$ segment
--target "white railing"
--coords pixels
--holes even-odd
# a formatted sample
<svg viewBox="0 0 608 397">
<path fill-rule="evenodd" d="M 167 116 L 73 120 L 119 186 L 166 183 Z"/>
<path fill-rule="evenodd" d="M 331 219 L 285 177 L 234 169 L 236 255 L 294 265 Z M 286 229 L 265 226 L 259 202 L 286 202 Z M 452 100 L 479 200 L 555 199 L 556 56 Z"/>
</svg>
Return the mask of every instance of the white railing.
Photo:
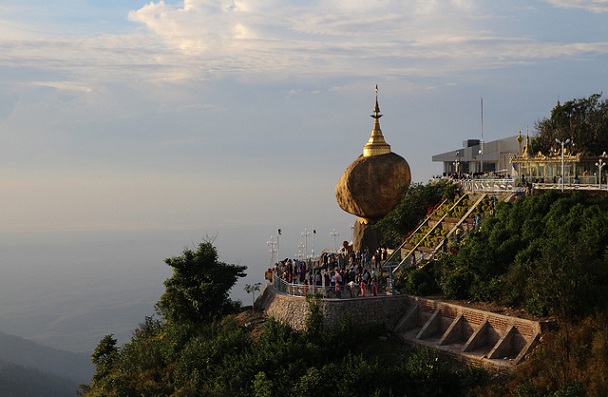
<svg viewBox="0 0 608 397">
<path fill-rule="evenodd" d="M 533 183 L 532 185 L 533 189 L 538 190 L 563 190 L 575 190 L 598 191 L 608 191 L 608 187 L 604 184 L 601 185 L 597 184 L 586 184 L 564 183 L 563 185 L 559 183 Z"/>
<path fill-rule="evenodd" d="M 499 178 L 495 179 L 467 179 L 453 180 L 462 187 L 464 191 L 475 192 L 496 193 L 509 192 L 516 193 L 525 192 L 527 187 L 522 184 L 520 179 L 506 178 Z M 600 185 L 597 183 L 573 183 L 566 180 L 563 184 L 559 183 L 532 183 L 531 185 L 534 190 L 563 190 L 577 190 L 600 191 L 608 191 L 608 185 L 604 184 Z"/>
<path fill-rule="evenodd" d="M 465 179 L 455 180 L 456 183 L 460 184 L 464 191 L 469 191 L 490 193 L 513 192 L 511 193 L 525 192 L 525 186 L 517 186 L 519 185 L 515 179 L 511 178 L 498 178 L 494 179 Z"/>
<path fill-rule="evenodd" d="M 297 283 L 290 283 L 273 273 L 273 279 L 272 283 L 277 290 L 289 295 L 305 297 L 312 294 L 320 294 L 325 298 L 333 298 L 344 299 L 362 297 L 360 286 L 358 283 L 348 283 L 339 287 L 339 292 L 331 285 L 312 285 Z M 380 279 L 375 293 L 385 295 L 386 293 L 386 286 Z M 373 288 L 371 283 L 366 284 L 366 297 L 374 296 Z"/>
</svg>

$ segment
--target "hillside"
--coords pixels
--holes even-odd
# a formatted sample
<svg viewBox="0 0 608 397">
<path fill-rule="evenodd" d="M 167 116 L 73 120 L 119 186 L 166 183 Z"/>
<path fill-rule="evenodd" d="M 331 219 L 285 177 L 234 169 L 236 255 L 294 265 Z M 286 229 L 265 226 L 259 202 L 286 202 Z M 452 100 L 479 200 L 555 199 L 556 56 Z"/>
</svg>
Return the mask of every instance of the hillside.
<svg viewBox="0 0 608 397">
<path fill-rule="evenodd" d="M 22 338 L 6 334 L 0 332 L 0 359 L 12 368 L 12 366 L 21 366 L 40 372 L 41 377 L 45 377 L 49 379 L 53 377 L 60 377 L 76 385 L 89 382 L 94 371 L 94 367 L 90 360 L 90 355 L 83 353 L 75 353 L 63 351 L 40 345 Z M 23 371 L 10 370 L 9 372 L 22 374 Z"/>
<path fill-rule="evenodd" d="M 3 397 L 71 397 L 75 396 L 78 384 L 72 381 L 35 370 L 0 360 L 0 395 Z"/>
</svg>

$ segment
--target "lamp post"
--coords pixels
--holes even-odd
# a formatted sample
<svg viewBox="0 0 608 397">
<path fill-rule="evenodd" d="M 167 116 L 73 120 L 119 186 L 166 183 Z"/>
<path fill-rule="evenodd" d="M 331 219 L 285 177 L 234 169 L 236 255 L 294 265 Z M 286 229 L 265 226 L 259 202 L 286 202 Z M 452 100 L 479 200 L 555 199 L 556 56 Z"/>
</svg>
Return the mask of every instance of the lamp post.
<svg viewBox="0 0 608 397">
<path fill-rule="evenodd" d="M 570 139 L 569 138 L 564 141 L 560 141 L 560 140 L 556 138 L 555 140 L 556 142 L 557 143 L 561 145 L 561 191 L 565 190 L 564 189 L 564 146 L 570 143 Z"/>
<path fill-rule="evenodd" d="M 281 230 L 280 227 L 277 231 L 276 247 L 276 251 L 277 261 L 278 263 L 280 261 L 279 252 L 279 237 L 281 234 Z"/>
<path fill-rule="evenodd" d="M 594 164 L 598 167 L 599 175 L 599 188 L 601 191 L 601 183 L 602 173 L 602 169 L 606 164 L 601 158 Z"/>
<path fill-rule="evenodd" d="M 301 261 L 301 259 L 306 256 L 302 253 L 305 246 L 303 242 L 300 242 L 298 246 L 298 259 L 300 259 Z"/>
<path fill-rule="evenodd" d="M 334 243 L 334 251 L 337 252 L 337 249 L 336 238 L 341 234 L 334 229 L 336 228 L 333 228 L 331 232 L 329 233 L 332 237 L 333 235 Z"/>
<path fill-rule="evenodd" d="M 305 242 L 304 249 L 305 249 L 304 254 L 305 261 L 308 262 L 308 253 L 307 240 L 308 238 L 311 234 L 307 229 L 306 227 L 304 230 L 305 231 L 301 233 L 301 236 L 305 238 Z"/>
<path fill-rule="evenodd" d="M 316 230 L 313 223 L 312 241 L 312 244 L 311 257 L 313 261 L 315 257 L 315 246 L 316 234 Z"/>
<path fill-rule="evenodd" d="M 274 236 L 271 236 L 269 241 L 267 241 L 267 245 L 271 248 L 269 250 L 271 253 L 271 264 L 273 265 L 277 263 L 274 260 L 274 256 L 277 251 L 277 242 L 274 238 Z"/>
<path fill-rule="evenodd" d="M 459 159 L 459 151 L 457 151 L 456 154 L 456 159 L 453 163 L 457 177 L 459 177 L 460 160 Z"/>
</svg>

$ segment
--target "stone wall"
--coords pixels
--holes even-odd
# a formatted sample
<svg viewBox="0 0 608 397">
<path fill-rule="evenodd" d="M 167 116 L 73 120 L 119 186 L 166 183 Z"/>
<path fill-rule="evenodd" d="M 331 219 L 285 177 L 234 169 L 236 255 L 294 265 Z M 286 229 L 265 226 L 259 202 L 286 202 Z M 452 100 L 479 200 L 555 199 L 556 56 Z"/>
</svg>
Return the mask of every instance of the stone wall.
<svg viewBox="0 0 608 397">
<path fill-rule="evenodd" d="M 348 299 L 321 299 L 317 301 L 324 319 L 324 325 L 328 330 L 339 326 L 343 317 L 348 316 L 357 324 L 363 325 L 374 324 L 382 324 L 391 331 L 410 304 L 407 296 L 371 296 Z M 276 290 L 271 284 L 267 284 L 256 301 L 255 306 L 256 310 L 264 311 L 268 316 L 287 323 L 295 329 L 304 330 L 309 311 L 308 303 L 304 297 L 288 295 Z"/>
<path fill-rule="evenodd" d="M 340 326 L 342 320 L 346 315 L 356 324 L 363 325 L 380 324 L 409 343 L 433 347 L 467 361 L 495 367 L 509 368 L 522 362 L 538 341 L 545 325 L 538 322 L 479 310 L 435 300 L 406 295 L 383 296 L 336 299 L 325 298 L 317 300 L 326 329 L 335 329 Z M 255 309 L 263 311 L 269 316 L 286 323 L 296 330 L 305 330 L 307 317 L 309 316 L 309 305 L 305 297 L 289 295 L 279 291 L 272 284 L 267 284 L 255 303 Z"/>
</svg>

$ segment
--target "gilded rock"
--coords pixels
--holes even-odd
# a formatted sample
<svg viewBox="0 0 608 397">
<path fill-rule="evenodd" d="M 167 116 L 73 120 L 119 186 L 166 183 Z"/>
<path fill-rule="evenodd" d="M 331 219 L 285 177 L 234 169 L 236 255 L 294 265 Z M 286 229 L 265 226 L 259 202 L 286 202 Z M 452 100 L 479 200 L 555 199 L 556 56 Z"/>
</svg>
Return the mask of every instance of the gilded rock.
<svg viewBox="0 0 608 397">
<path fill-rule="evenodd" d="M 337 184 L 335 193 L 338 204 L 344 211 L 365 219 L 373 223 L 387 214 L 399 203 L 404 191 L 411 181 L 411 174 L 409 165 L 405 159 L 397 154 L 391 153 L 366 157 L 361 155 L 346 169 Z"/>
</svg>

